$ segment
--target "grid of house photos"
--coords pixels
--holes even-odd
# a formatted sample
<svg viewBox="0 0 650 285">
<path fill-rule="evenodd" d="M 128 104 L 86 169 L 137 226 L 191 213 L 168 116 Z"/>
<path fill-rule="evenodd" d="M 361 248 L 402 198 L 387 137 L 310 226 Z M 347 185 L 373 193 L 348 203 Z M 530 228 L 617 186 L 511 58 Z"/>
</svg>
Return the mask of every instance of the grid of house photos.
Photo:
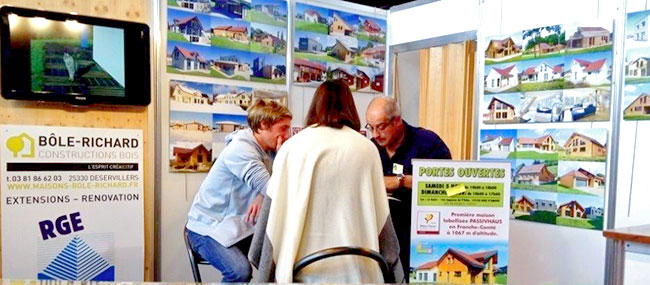
<svg viewBox="0 0 650 285">
<path fill-rule="evenodd" d="M 247 114 L 246 110 L 255 99 L 268 99 L 275 100 L 286 106 L 288 102 L 287 91 L 280 91 L 262 90 L 245 87 L 171 80 L 169 84 L 170 108 L 169 141 L 169 159 L 171 172 L 207 172 L 226 144 L 226 136 L 234 131 L 247 127 Z"/>
<path fill-rule="evenodd" d="M 385 20 L 348 13 L 300 3 L 296 3 L 295 20 L 294 55 L 294 71 L 293 80 L 298 85 L 317 85 L 328 79 L 343 79 L 353 91 L 361 92 L 380 93 L 384 90 L 384 79 L 387 25 Z"/>
<path fill-rule="evenodd" d="M 285 84 L 286 79 L 287 17 L 287 1 L 281 0 L 167 0 L 167 72 L 172 73 L 276 84 Z"/>
<path fill-rule="evenodd" d="M 584 121 L 609 121 L 612 74 L 612 20 L 585 24 L 572 24 L 548 26 L 526 30 L 508 35 L 503 35 L 487 38 L 487 47 L 485 51 L 485 63 L 484 94 L 481 107 L 482 119 L 485 124 L 512 123 L 538 123 Z"/>
<path fill-rule="evenodd" d="M 528 221 L 597 230 L 603 230 L 604 199 L 606 178 L 607 129 L 586 129 L 582 130 L 568 129 L 492 129 L 480 131 L 480 160 L 510 161 L 512 167 L 511 202 L 511 218 Z"/>
<path fill-rule="evenodd" d="M 650 62 L 650 43 L 648 40 L 648 26 L 650 23 L 650 10 L 627 14 L 627 21 L 625 35 L 625 70 L 624 105 L 623 116 L 624 120 L 650 120 L 650 69 L 648 65 Z"/>
</svg>

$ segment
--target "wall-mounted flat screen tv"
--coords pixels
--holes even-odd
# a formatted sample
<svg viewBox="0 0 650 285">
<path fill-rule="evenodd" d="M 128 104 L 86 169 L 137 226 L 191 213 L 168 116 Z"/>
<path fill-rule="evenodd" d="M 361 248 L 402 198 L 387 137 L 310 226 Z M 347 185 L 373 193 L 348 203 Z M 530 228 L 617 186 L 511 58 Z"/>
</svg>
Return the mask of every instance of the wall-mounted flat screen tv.
<svg viewBox="0 0 650 285">
<path fill-rule="evenodd" d="M 109 104 L 148 105 L 150 101 L 150 56 L 149 27 L 145 24 L 28 9 L 5 6 L 0 9 L 0 35 L 2 54 L 1 61 L 2 96 L 8 99 L 62 101 L 78 105 L 91 104 Z"/>
</svg>

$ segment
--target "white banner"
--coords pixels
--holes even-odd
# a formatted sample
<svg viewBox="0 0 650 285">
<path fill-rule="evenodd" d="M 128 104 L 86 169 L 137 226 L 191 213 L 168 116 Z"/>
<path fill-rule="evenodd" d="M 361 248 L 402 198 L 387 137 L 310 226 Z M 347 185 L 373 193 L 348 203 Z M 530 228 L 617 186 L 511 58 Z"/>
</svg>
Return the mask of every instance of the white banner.
<svg viewBox="0 0 650 285">
<path fill-rule="evenodd" d="M 2 213 L 2 278 L 54 280 L 133 281 L 142 281 L 144 267 L 143 198 L 143 143 L 141 130 L 107 129 L 40 126 L 6 125 L 0 127 L 0 147 Z"/>
<path fill-rule="evenodd" d="M 409 281 L 420 283 L 425 282 L 463 284 L 507 284 L 509 216 L 511 167 L 510 163 L 413 159 L 413 182 L 410 263 L 413 268 Z"/>
</svg>

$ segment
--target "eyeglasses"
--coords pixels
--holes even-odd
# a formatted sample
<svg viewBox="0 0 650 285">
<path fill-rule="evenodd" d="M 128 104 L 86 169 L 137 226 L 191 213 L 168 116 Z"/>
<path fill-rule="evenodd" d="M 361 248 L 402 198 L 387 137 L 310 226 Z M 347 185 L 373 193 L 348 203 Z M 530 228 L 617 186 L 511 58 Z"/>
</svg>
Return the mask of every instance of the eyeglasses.
<svg viewBox="0 0 650 285">
<path fill-rule="evenodd" d="M 381 132 L 385 130 L 390 124 L 392 122 L 393 118 L 389 118 L 387 121 L 376 125 L 377 126 L 373 126 L 368 123 L 365 126 L 365 127 L 368 131 L 372 133 L 373 132 L 376 130 Z"/>
</svg>

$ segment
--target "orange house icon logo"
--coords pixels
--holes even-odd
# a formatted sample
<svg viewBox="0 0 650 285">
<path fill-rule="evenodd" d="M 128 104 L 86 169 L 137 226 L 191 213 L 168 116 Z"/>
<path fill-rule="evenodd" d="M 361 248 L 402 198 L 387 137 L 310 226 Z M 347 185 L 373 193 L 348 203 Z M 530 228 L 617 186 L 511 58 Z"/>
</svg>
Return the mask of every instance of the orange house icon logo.
<svg viewBox="0 0 650 285">
<path fill-rule="evenodd" d="M 11 137 L 7 140 L 6 145 L 7 149 L 12 152 L 14 158 L 18 157 L 18 156 L 26 158 L 31 158 L 35 157 L 35 141 L 32 137 L 25 133 L 21 133 L 20 135 Z"/>
</svg>

